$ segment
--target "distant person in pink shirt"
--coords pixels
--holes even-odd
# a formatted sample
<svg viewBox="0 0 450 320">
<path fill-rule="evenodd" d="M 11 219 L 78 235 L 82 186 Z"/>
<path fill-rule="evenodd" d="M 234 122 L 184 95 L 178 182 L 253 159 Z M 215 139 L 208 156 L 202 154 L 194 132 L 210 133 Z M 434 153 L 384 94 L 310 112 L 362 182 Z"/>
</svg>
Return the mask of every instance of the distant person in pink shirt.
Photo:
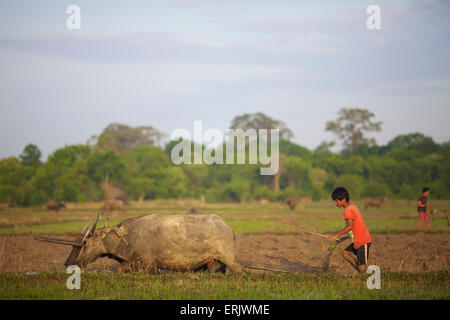
<svg viewBox="0 0 450 320">
<path fill-rule="evenodd" d="M 425 187 L 422 191 L 422 194 L 419 196 L 417 205 L 419 217 L 418 227 L 418 231 L 420 231 L 423 223 L 423 220 L 425 220 L 427 227 L 427 228 L 430 232 L 431 228 L 430 223 L 428 217 L 430 214 L 428 208 L 427 197 L 430 193 L 430 189 Z"/>
</svg>

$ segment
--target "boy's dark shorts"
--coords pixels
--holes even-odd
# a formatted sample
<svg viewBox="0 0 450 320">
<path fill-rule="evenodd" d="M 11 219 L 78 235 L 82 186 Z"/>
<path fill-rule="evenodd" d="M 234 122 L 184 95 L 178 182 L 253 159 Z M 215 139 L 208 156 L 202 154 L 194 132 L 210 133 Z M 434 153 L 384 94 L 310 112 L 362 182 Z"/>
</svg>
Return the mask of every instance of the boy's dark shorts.
<svg viewBox="0 0 450 320">
<path fill-rule="evenodd" d="M 368 259 L 369 255 L 369 250 L 371 243 L 366 243 L 368 244 L 363 245 L 357 249 L 354 248 L 353 243 L 351 243 L 348 247 L 343 250 L 351 252 L 357 256 L 357 259 L 356 264 L 358 265 L 362 265 L 367 264 Z"/>
</svg>

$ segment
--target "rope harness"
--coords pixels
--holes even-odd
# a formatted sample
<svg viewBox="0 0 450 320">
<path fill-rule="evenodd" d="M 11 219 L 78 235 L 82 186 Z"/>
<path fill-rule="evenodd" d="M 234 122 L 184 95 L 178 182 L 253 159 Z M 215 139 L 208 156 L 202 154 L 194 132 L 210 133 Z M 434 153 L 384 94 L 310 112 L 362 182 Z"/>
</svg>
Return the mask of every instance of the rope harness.
<svg viewBox="0 0 450 320">
<path fill-rule="evenodd" d="M 119 240 L 117 243 L 117 244 L 113 251 L 113 255 L 116 255 L 116 253 L 121 241 L 123 241 L 127 247 L 128 245 L 128 244 L 126 240 L 125 241 L 124 236 L 128 234 L 128 233 L 122 231 L 116 228 L 114 228 L 109 231 L 112 232 L 118 236 Z M 108 233 L 104 235 L 106 236 L 109 232 Z"/>
<path fill-rule="evenodd" d="M 106 251 L 106 249 L 103 243 L 103 239 L 111 232 L 112 232 L 117 235 L 118 239 L 117 245 L 115 247 L 112 253 L 112 255 L 117 256 L 117 254 L 116 253 L 121 241 L 123 241 L 127 247 L 128 246 L 129 246 L 128 242 L 124 239 L 124 236 L 128 234 L 128 233 L 122 231 L 122 230 L 115 228 L 111 228 L 111 229 L 104 233 L 99 240 L 93 249 L 88 252 L 90 253 L 86 253 L 86 260 L 88 260 L 88 258 L 101 244 L 103 247 L 104 251 Z"/>
</svg>

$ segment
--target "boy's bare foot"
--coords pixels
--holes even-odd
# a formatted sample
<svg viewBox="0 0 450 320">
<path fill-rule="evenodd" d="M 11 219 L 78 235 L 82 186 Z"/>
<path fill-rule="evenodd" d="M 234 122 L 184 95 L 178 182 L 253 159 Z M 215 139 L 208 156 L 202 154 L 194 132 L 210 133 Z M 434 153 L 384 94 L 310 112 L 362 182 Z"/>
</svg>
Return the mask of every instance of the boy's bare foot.
<svg viewBox="0 0 450 320">
<path fill-rule="evenodd" d="M 363 264 L 365 265 L 359 265 L 358 264 L 357 269 L 359 273 L 364 273 L 366 271 L 367 267 L 367 265 Z"/>
</svg>

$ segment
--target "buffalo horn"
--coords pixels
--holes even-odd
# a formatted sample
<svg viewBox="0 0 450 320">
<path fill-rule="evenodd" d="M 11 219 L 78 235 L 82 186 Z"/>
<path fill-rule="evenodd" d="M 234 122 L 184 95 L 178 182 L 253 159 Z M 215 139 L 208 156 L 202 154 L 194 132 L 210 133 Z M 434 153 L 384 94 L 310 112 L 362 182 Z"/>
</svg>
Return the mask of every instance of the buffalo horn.
<svg viewBox="0 0 450 320">
<path fill-rule="evenodd" d="M 106 221 L 104 227 L 103 226 L 104 229 L 108 227 L 108 224 L 109 220 L 107 216 Z"/>
<path fill-rule="evenodd" d="M 91 222 L 87 222 L 89 223 L 82 229 L 81 234 L 84 236 L 89 227 L 89 226 Z"/>
<path fill-rule="evenodd" d="M 69 245 L 75 247 L 81 247 L 81 243 L 75 241 L 57 238 L 48 237 L 38 236 L 34 236 L 33 239 L 39 241 L 55 243 L 65 245 Z"/>
<path fill-rule="evenodd" d="M 99 217 L 99 213 L 97 213 L 96 219 L 91 229 L 90 234 L 92 235 L 94 232 L 96 228 L 97 222 L 98 224 Z"/>
</svg>

